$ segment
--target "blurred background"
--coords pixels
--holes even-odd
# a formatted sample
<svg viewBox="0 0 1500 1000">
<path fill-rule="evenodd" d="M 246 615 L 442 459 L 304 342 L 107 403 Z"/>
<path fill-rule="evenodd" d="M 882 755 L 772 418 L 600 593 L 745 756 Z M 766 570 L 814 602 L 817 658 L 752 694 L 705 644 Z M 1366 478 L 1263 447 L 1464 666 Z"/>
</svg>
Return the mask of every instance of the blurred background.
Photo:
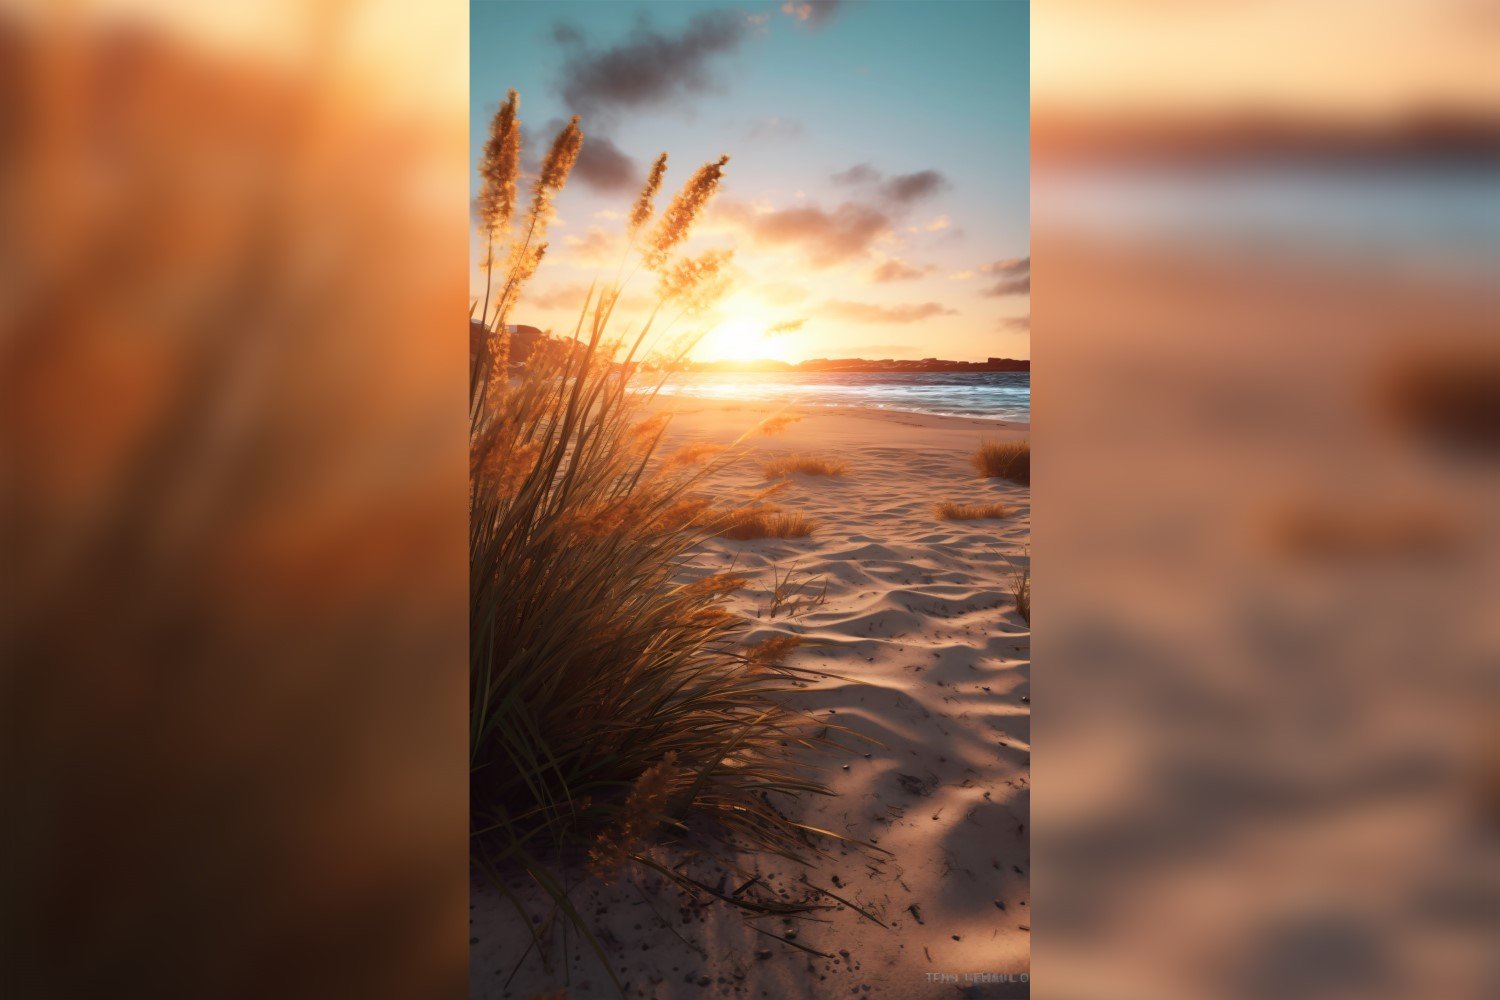
<svg viewBox="0 0 1500 1000">
<path fill-rule="evenodd" d="M 1500 6 L 1490 0 L 1039 0 L 1033 6 L 1035 609 L 1034 985 L 1043 998 L 1478 997 L 1500 993 L 1496 670 L 1500 655 L 1500 332 L 1497 321 Z M 18 3 L 0 4 L 0 760 L 5 806 L 0 988 L 9 996 L 443 996 L 463 991 L 466 952 L 464 350 L 455 331 L 467 306 L 466 3 Z"/>
<path fill-rule="evenodd" d="M 1217 4 L 1040 0 L 1033 5 L 1033 156 L 1035 543 L 1034 995 L 1049 998 L 1481 997 L 1500 993 L 1496 668 L 1500 663 L 1500 192 L 1499 4 L 1485 0 L 1238 0 Z"/>
<path fill-rule="evenodd" d="M 4 792 L 0 994 L 7 996 L 460 996 L 466 987 L 466 342 L 466 3 L 273 2 L 0 4 L 0 615 L 0 771 Z"/>
</svg>

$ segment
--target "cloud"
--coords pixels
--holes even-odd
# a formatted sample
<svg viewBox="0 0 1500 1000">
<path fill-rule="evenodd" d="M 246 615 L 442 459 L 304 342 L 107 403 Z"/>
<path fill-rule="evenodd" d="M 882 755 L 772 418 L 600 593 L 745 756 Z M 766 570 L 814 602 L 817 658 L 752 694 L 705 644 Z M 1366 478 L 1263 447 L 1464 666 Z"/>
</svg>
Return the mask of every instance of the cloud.
<svg viewBox="0 0 1500 1000">
<path fill-rule="evenodd" d="M 1018 278 L 1003 280 L 990 287 L 983 290 L 982 294 L 991 297 L 999 297 L 1011 295 L 1029 294 L 1030 288 L 1030 275 L 1025 275 Z"/>
<path fill-rule="evenodd" d="M 639 23 L 625 41 L 610 48 L 591 49 L 577 29 L 564 23 L 554 30 L 554 38 L 567 52 L 559 76 L 559 91 L 572 111 L 587 115 L 664 105 L 717 84 L 709 69 L 714 57 L 733 51 L 747 35 L 750 26 L 743 16 L 727 9 L 697 12 L 680 35 L 660 33 L 644 22 Z"/>
<path fill-rule="evenodd" d="M 787 0 L 779 7 L 782 12 L 811 27 L 821 27 L 833 19 L 840 5 L 840 0 Z"/>
<path fill-rule="evenodd" d="M 831 300 L 822 304 L 821 312 L 832 317 L 864 323 L 911 323 L 941 315 L 957 315 L 957 311 L 935 302 L 889 306 L 843 300 Z"/>
<path fill-rule="evenodd" d="M 919 278 L 929 270 L 912 266 L 896 258 L 891 258 L 884 261 L 874 269 L 870 278 L 877 283 L 888 283 Z"/>
<path fill-rule="evenodd" d="M 589 285 L 581 283 L 554 286 L 546 289 L 529 287 L 521 293 L 520 302 L 522 306 L 537 309 L 575 308 L 580 309 L 589 290 Z"/>
<path fill-rule="evenodd" d="M 886 180 L 884 173 L 867 163 L 859 163 L 845 170 L 832 174 L 831 179 L 834 183 L 845 186 L 880 184 L 879 193 L 882 198 L 896 206 L 904 207 L 951 187 L 946 177 L 937 170 L 929 169 L 906 174 L 895 175 Z"/>
<path fill-rule="evenodd" d="M 800 121 L 772 116 L 760 119 L 752 123 L 748 131 L 748 137 L 753 140 L 772 139 L 799 139 L 805 135 L 805 128 Z"/>
<path fill-rule="evenodd" d="M 930 196 L 951 186 L 946 178 L 938 171 L 930 169 L 908 174 L 894 176 L 882 186 L 882 193 L 888 200 L 902 205 L 909 204 Z"/>
<path fill-rule="evenodd" d="M 608 192 L 618 192 L 634 190 L 644 181 L 644 174 L 636 161 L 619 149 L 609 137 L 596 134 L 586 135 L 574 168 L 574 173 L 578 179 L 599 191 Z"/>
<path fill-rule="evenodd" d="M 768 328 L 765 332 L 765 336 L 775 336 L 794 332 L 802 328 L 806 324 L 806 319 L 797 319 L 779 322 Z"/>
<path fill-rule="evenodd" d="M 847 185 L 870 183 L 878 181 L 883 177 L 882 173 L 867 163 L 859 163 L 845 170 L 832 174 L 831 178 L 836 184 Z"/>
<path fill-rule="evenodd" d="M 981 265 L 978 269 L 980 273 L 989 274 L 997 274 L 1011 277 L 1029 273 L 1030 262 L 1029 257 L 1004 259 L 990 264 Z"/>
<path fill-rule="evenodd" d="M 890 227 L 890 219 L 885 213 L 870 206 L 854 202 L 847 202 L 830 211 L 816 206 L 805 206 L 755 213 L 746 206 L 732 208 L 722 205 L 728 217 L 737 217 L 739 222 L 759 244 L 776 246 L 795 246 L 803 252 L 809 263 L 816 267 L 827 267 L 864 254 Z"/>
<path fill-rule="evenodd" d="M 1030 316 L 1028 314 L 1023 316 L 1003 317 L 999 320 L 999 328 L 1001 332 L 1020 333 L 1030 332 Z"/>
<path fill-rule="evenodd" d="M 583 237 L 571 235 L 565 236 L 563 242 L 566 249 L 566 263 L 575 265 L 584 264 L 618 264 L 622 250 L 623 236 L 614 230 L 608 230 L 598 227 L 589 227 Z"/>
<path fill-rule="evenodd" d="M 998 277 L 998 282 L 983 290 L 982 295 L 993 297 L 1030 293 L 1030 261 L 1029 257 L 1007 259 L 981 266 L 979 272 Z"/>
</svg>

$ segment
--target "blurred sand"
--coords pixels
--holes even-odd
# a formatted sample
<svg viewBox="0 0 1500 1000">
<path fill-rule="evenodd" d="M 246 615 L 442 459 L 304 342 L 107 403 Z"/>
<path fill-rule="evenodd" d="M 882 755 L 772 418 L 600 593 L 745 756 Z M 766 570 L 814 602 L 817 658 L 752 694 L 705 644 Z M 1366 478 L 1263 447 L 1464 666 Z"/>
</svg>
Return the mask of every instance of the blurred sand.
<svg viewBox="0 0 1500 1000">
<path fill-rule="evenodd" d="M 844 675 L 805 689 L 798 705 L 881 743 L 811 762 L 838 795 L 801 805 L 798 819 L 879 846 L 889 857 L 838 850 L 813 880 L 874 913 L 888 929 L 843 909 L 797 923 L 798 942 L 834 957 L 814 957 L 756 932 L 723 906 L 680 908 L 676 892 L 655 894 L 655 906 L 674 926 L 665 930 L 631 884 L 575 891 L 580 911 L 593 916 L 619 975 L 634 995 L 947 997 L 958 987 L 975 996 L 1023 996 L 1024 984 L 966 980 L 966 973 L 1020 976 L 1029 970 L 1029 628 L 1014 611 L 1010 579 L 1029 561 L 1029 488 L 977 478 L 967 461 L 981 439 L 1024 438 L 1024 425 L 877 411 L 803 409 L 800 420 L 773 436 L 750 435 L 745 458 L 721 472 L 711 486 L 733 493 L 762 489 L 761 460 L 785 452 L 842 457 L 852 468 L 843 478 L 799 477 L 775 502 L 818 519 L 822 527 L 807 540 L 710 541 L 695 555 L 693 573 L 734 571 L 752 579 L 733 606 L 755 621 L 748 640 L 792 633 L 823 644 L 794 652 L 789 662 Z M 509 905 L 488 887 L 475 885 L 470 994 L 505 997 L 504 983 L 528 942 Z M 702 440 L 728 444 L 773 411 L 770 407 L 681 400 L 664 447 Z M 826 601 L 773 619 L 765 616 L 773 574 L 789 572 L 815 598 L 827 582 Z M 572 996 L 607 995 L 612 987 L 576 935 L 568 942 Z M 1016 512 L 1004 520 L 944 522 L 931 509 L 943 500 L 1004 503 Z M 562 968 L 548 980 L 533 954 L 509 986 L 509 996 L 524 997 L 566 983 Z M 767 858 L 755 870 L 801 899 L 798 867 Z M 757 922 L 778 936 L 788 929 L 775 918 Z M 955 977 L 948 983 L 928 980 L 940 972 Z"/>
</svg>

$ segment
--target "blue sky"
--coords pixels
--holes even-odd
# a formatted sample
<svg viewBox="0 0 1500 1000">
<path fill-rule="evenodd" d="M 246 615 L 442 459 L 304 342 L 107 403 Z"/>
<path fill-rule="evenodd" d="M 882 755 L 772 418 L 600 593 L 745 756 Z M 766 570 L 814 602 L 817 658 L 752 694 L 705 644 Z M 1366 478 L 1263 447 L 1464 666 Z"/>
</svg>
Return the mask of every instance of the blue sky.
<svg viewBox="0 0 1500 1000">
<path fill-rule="evenodd" d="M 521 92 L 521 116 L 532 148 L 550 139 L 549 125 L 581 113 L 586 157 L 560 197 L 547 260 L 511 319 L 561 328 L 577 316 L 573 293 L 597 275 L 613 276 L 624 251 L 619 215 L 629 208 L 650 161 L 663 149 L 671 154 L 664 192 L 671 193 L 704 161 L 729 153 L 723 188 L 688 249 L 734 249 L 736 289 L 712 314 L 685 319 L 682 332 L 706 332 L 698 357 L 1028 357 L 1028 5 L 1007 0 L 930 0 L 926 2 L 760 3 L 478 2 L 471 9 L 471 147 L 476 161 L 492 114 L 509 87 Z M 643 308 L 653 289 L 649 274 L 632 277 L 625 304 Z M 774 323 L 801 320 L 797 332 L 770 338 L 763 332 Z"/>
</svg>

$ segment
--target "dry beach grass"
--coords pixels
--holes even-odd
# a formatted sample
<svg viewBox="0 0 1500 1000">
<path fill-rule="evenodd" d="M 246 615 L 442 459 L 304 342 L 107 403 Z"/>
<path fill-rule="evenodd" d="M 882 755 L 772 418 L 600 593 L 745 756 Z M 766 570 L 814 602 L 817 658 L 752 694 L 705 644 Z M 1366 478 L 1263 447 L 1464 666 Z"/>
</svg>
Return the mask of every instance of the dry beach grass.
<svg viewBox="0 0 1500 1000">
<path fill-rule="evenodd" d="M 836 845 L 814 880 L 833 900 L 803 882 L 806 870 L 769 855 L 743 860 L 743 877 L 725 882 L 727 894 L 746 884 L 772 887 L 780 899 L 828 901 L 834 909 L 805 924 L 773 917 L 750 923 L 672 891 L 648 874 L 613 885 L 581 884 L 575 893 L 580 910 L 599 913 L 606 953 L 634 995 L 674 996 L 721 990 L 747 996 L 935 996 L 928 971 L 951 968 L 1019 974 L 1029 967 L 1029 902 L 1029 490 L 1015 483 L 969 478 L 963 506 L 1003 505 L 1010 515 L 1002 520 L 933 521 L 934 506 L 955 500 L 954 483 L 963 481 L 978 429 L 996 436 L 995 425 L 915 415 L 821 409 L 806 413 L 778 439 L 750 438 L 742 461 L 715 463 L 696 484 L 705 495 L 757 497 L 766 491 L 759 466 L 782 450 L 836 449 L 860 475 L 783 489 L 774 496 L 779 513 L 795 513 L 819 523 L 811 537 L 708 537 L 682 553 L 685 578 L 723 582 L 724 609 L 751 623 L 746 649 L 752 659 L 775 652 L 787 667 L 819 672 L 790 682 L 778 701 L 852 734 L 843 748 L 816 752 L 790 747 L 792 764 L 820 777 L 834 796 L 804 796 L 785 806 L 790 819 L 889 851 L 882 854 Z M 770 405 L 696 401 L 673 413 L 662 440 L 667 448 L 687 441 L 735 442 Z M 515 961 L 510 920 L 497 902 L 476 911 L 475 984 Z M 606 995 L 600 963 L 575 948 L 572 996 Z M 532 971 L 511 983 L 516 997 L 561 983 Z M 1018 577 L 1028 581 L 1018 603 Z"/>
<path fill-rule="evenodd" d="M 975 468 L 982 477 L 1007 479 L 1028 486 L 1030 479 L 1030 454 L 1029 441 L 1007 441 L 1002 442 L 985 442 L 974 455 L 972 461 Z"/>
</svg>

